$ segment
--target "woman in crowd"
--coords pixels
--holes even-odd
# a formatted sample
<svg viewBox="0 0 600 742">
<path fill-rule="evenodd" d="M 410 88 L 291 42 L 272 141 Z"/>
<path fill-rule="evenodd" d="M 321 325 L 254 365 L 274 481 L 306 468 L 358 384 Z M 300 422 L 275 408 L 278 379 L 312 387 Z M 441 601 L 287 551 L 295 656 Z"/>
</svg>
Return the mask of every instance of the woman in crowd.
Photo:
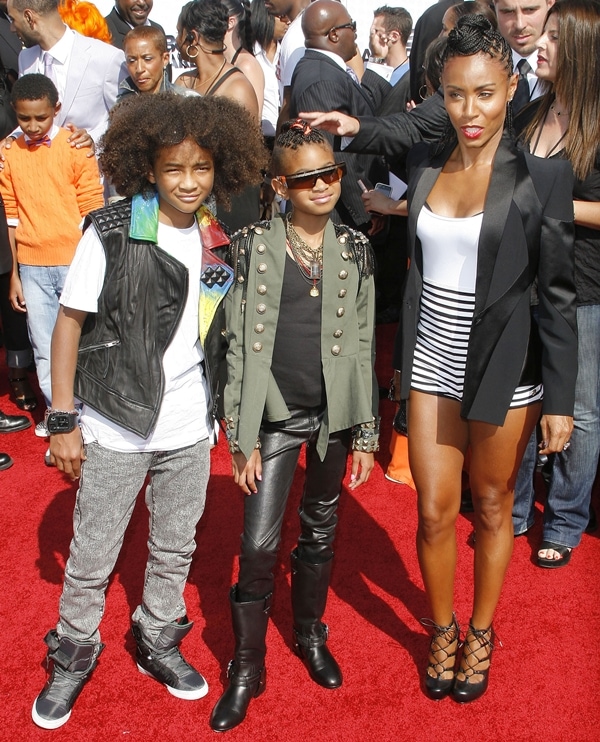
<svg viewBox="0 0 600 742">
<path fill-rule="evenodd" d="M 515 480 L 523 452 L 540 412 L 545 454 L 561 451 L 570 441 L 576 370 L 576 322 L 574 297 L 572 204 L 568 190 L 571 179 L 569 163 L 538 159 L 516 149 L 503 129 L 517 79 L 512 73 L 512 52 L 504 39 L 482 15 L 463 17 L 450 33 L 442 62 L 442 88 L 451 126 L 441 143 L 416 145 L 411 154 L 408 198 L 411 259 L 404 297 L 399 344 L 402 398 L 409 398 L 409 455 L 418 494 L 417 550 L 425 588 L 431 605 L 433 634 L 425 678 L 425 690 L 436 700 L 450 693 L 459 702 L 473 701 L 486 691 L 493 647 L 493 618 L 512 551 L 513 535 L 511 515 Z M 457 554 L 455 526 L 461 500 L 461 471 L 468 446 L 471 452 L 470 477 L 476 528 L 473 607 L 460 660 L 456 666 L 460 630 L 454 612 L 454 583 Z M 530 288 L 537 279 L 540 302 L 540 325 L 531 326 Z"/>
<path fill-rule="evenodd" d="M 264 98 L 265 79 L 262 67 L 254 55 L 254 43 L 252 29 L 250 4 L 245 0 L 219 0 L 228 12 L 228 26 L 224 41 L 226 46 L 225 57 L 230 63 L 240 69 L 252 85 L 257 98 L 259 111 L 262 111 Z"/>
<path fill-rule="evenodd" d="M 273 149 L 280 104 L 279 85 L 277 77 L 277 66 L 279 58 L 280 43 L 287 29 L 289 22 L 271 14 L 266 9 L 265 0 L 253 0 L 251 21 L 254 40 L 254 56 L 262 68 L 265 80 L 264 99 L 262 110 L 262 131 L 268 145 Z"/>
<path fill-rule="evenodd" d="M 167 70 L 169 63 L 169 53 L 167 49 L 167 40 L 163 31 L 159 27 L 142 25 L 135 27 L 128 32 L 124 39 L 124 52 L 129 76 L 120 83 L 118 101 L 129 95 L 145 93 L 155 94 L 161 92 L 187 92 L 184 88 L 178 87 L 171 83 L 168 77 Z"/>
<path fill-rule="evenodd" d="M 589 519 L 591 491 L 597 471 L 600 449 L 600 85 L 600 3 L 595 0 L 560 0 L 549 9 L 544 32 L 538 43 L 538 66 L 535 74 L 547 85 L 547 93 L 532 103 L 517 117 L 515 125 L 530 152 L 540 158 L 569 160 L 575 173 L 574 200 L 575 237 L 575 276 L 579 348 L 573 431 L 570 448 L 552 456 L 549 490 L 544 513 L 543 539 L 537 554 L 537 565 L 548 568 L 562 567 L 569 562 L 572 549 L 578 546 Z M 514 511 L 515 533 L 523 533 L 533 524 L 534 510 L 533 472 L 535 461 L 535 441 L 533 439 L 523 465 L 523 487 L 520 477 Z"/>
<path fill-rule="evenodd" d="M 193 63 L 196 68 L 193 72 L 186 72 L 177 78 L 176 84 L 190 89 L 203 96 L 218 95 L 229 98 L 242 105 L 259 121 L 259 110 L 256 94 L 251 84 L 241 70 L 230 63 L 225 57 L 226 47 L 224 40 L 228 27 L 228 13 L 223 5 L 207 0 L 194 0 L 183 6 L 177 25 L 177 46 L 183 58 Z"/>
<path fill-rule="evenodd" d="M 260 110 L 253 86 L 239 68 L 227 61 L 225 39 L 229 22 L 228 10 L 221 3 L 210 0 L 194 0 L 183 7 L 177 25 L 177 45 L 183 58 L 193 62 L 196 67 L 196 71 L 183 73 L 175 83 L 202 96 L 223 96 L 243 105 L 252 115 L 258 124 L 260 120 Z M 219 209 L 218 216 L 233 232 L 258 219 L 260 215 L 260 184 L 247 186 L 241 195 L 232 197 L 230 210 Z"/>
</svg>

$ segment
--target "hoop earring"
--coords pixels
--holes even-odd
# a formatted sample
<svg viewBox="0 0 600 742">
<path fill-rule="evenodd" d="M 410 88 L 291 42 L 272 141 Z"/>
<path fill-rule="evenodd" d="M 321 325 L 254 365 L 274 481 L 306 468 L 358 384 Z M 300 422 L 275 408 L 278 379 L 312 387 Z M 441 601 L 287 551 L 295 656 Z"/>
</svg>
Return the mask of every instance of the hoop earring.
<svg viewBox="0 0 600 742">
<path fill-rule="evenodd" d="M 422 101 L 426 100 L 428 96 L 427 90 L 427 86 L 428 85 L 424 84 L 419 88 L 419 97 L 420 97 Z"/>
<path fill-rule="evenodd" d="M 199 51 L 197 45 L 191 43 L 186 47 L 185 52 L 189 59 L 195 59 L 198 57 Z M 197 52 L 193 55 L 190 53 L 190 49 L 192 49 L 193 47 L 196 51 Z"/>
</svg>

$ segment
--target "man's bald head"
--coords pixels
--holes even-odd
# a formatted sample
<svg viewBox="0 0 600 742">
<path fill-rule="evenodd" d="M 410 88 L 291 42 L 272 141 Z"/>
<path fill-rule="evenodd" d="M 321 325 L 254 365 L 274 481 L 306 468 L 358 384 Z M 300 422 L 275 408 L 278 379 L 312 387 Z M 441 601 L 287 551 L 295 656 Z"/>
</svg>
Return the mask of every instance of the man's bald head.
<svg viewBox="0 0 600 742">
<path fill-rule="evenodd" d="M 335 0 L 317 0 L 309 5 L 304 12 L 302 19 L 302 28 L 305 38 L 305 46 L 309 48 L 325 50 L 339 55 L 344 61 L 348 61 L 354 56 L 356 48 L 356 33 L 350 26 L 352 20 L 345 7 Z"/>
</svg>

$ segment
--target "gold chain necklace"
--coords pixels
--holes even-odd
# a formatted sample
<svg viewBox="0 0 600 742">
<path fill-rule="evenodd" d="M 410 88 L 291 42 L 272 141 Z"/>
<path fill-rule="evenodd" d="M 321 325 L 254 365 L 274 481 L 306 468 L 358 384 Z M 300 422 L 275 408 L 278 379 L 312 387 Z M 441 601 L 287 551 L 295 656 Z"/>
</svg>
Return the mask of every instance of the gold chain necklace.
<svg viewBox="0 0 600 742">
<path fill-rule="evenodd" d="M 294 228 L 291 219 L 291 214 L 287 214 L 285 223 L 287 243 L 294 258 L 296 264 L 301 275 L 307 282 L 313 283 L 309 293 L 311 297 L 318 297 L 320 293 L 317 284 L 321 281 L 323 265 L 323 241 L 317 249 L 309 246 L 298 234 Z"/>
<path fill-rule="evenodd" d="M 225 59 L 223 63 L 216 73 L 209 79 L 202 82 L 198 82 L 196 88 L 203 87 L 209 84 L 209 86 L 203 95 L 206 95 L 210 89 L 210 83 L 214 82 L 219 76 L 223 70 L 226 64 L 227 60 Z"/>
</svg>

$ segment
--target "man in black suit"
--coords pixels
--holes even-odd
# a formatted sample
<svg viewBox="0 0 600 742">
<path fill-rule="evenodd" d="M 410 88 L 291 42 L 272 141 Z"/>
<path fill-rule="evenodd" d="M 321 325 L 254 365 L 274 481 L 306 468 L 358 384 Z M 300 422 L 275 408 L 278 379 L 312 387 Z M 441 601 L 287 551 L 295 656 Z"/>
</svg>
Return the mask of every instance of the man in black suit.
<svg viewBox="0 0 600 742">
<path fill-rule="evenodd" d="M 302 27 L 305 38 L 306 53 L 296 66 L 291 85 L 290 116 L 295 117 L 302 111 L 322 110 L 334 108 L 354 116 L 373 116 L 390 86 L 383 78 L 368 70 L 364 73 L 362 86 L 353 73 L 347 70 L 347 62 L 354 57 L 356 50 L 356 27 L 343 5 L 333 0 L 318 0 L 307 7 L 302 17 Z M 365 211 L 361 198 L 361 189 L 357 180 L 362 180 L 367 188 L 373 187 L 380 179 L 387 183 L 387 170 L 380 158 L 361 154 L 341 153 L 335 157 L 347 164 L 347 174 L 342 180 L 342 191 L 341 198 L 332 216 L 333 220 L 366 231 L 370 220 L 370 215 Z"/>
<path fill-rule="evenodd" d="M 22 48 L 22 43 L 16 34 L 11 29 L 11 22 L 7 13 L 7 0 L 0 0 L 0 60 L 6 73 L 13 78 L 13 82 L 18 76 L 18 56 Z"/>
<path fill-rule="evenodd" d="M 123 49 L 123 41 L 126 34 L 134 27 L 144 25 L 150 25 L 165 31 L 159 24 L 149 20 L 148 16 L 153 7 L 153 0 L 115 0 L 115 7 L 105 18 L 112 35 L 112 44 L 118 48 Z"/>
</svg>

